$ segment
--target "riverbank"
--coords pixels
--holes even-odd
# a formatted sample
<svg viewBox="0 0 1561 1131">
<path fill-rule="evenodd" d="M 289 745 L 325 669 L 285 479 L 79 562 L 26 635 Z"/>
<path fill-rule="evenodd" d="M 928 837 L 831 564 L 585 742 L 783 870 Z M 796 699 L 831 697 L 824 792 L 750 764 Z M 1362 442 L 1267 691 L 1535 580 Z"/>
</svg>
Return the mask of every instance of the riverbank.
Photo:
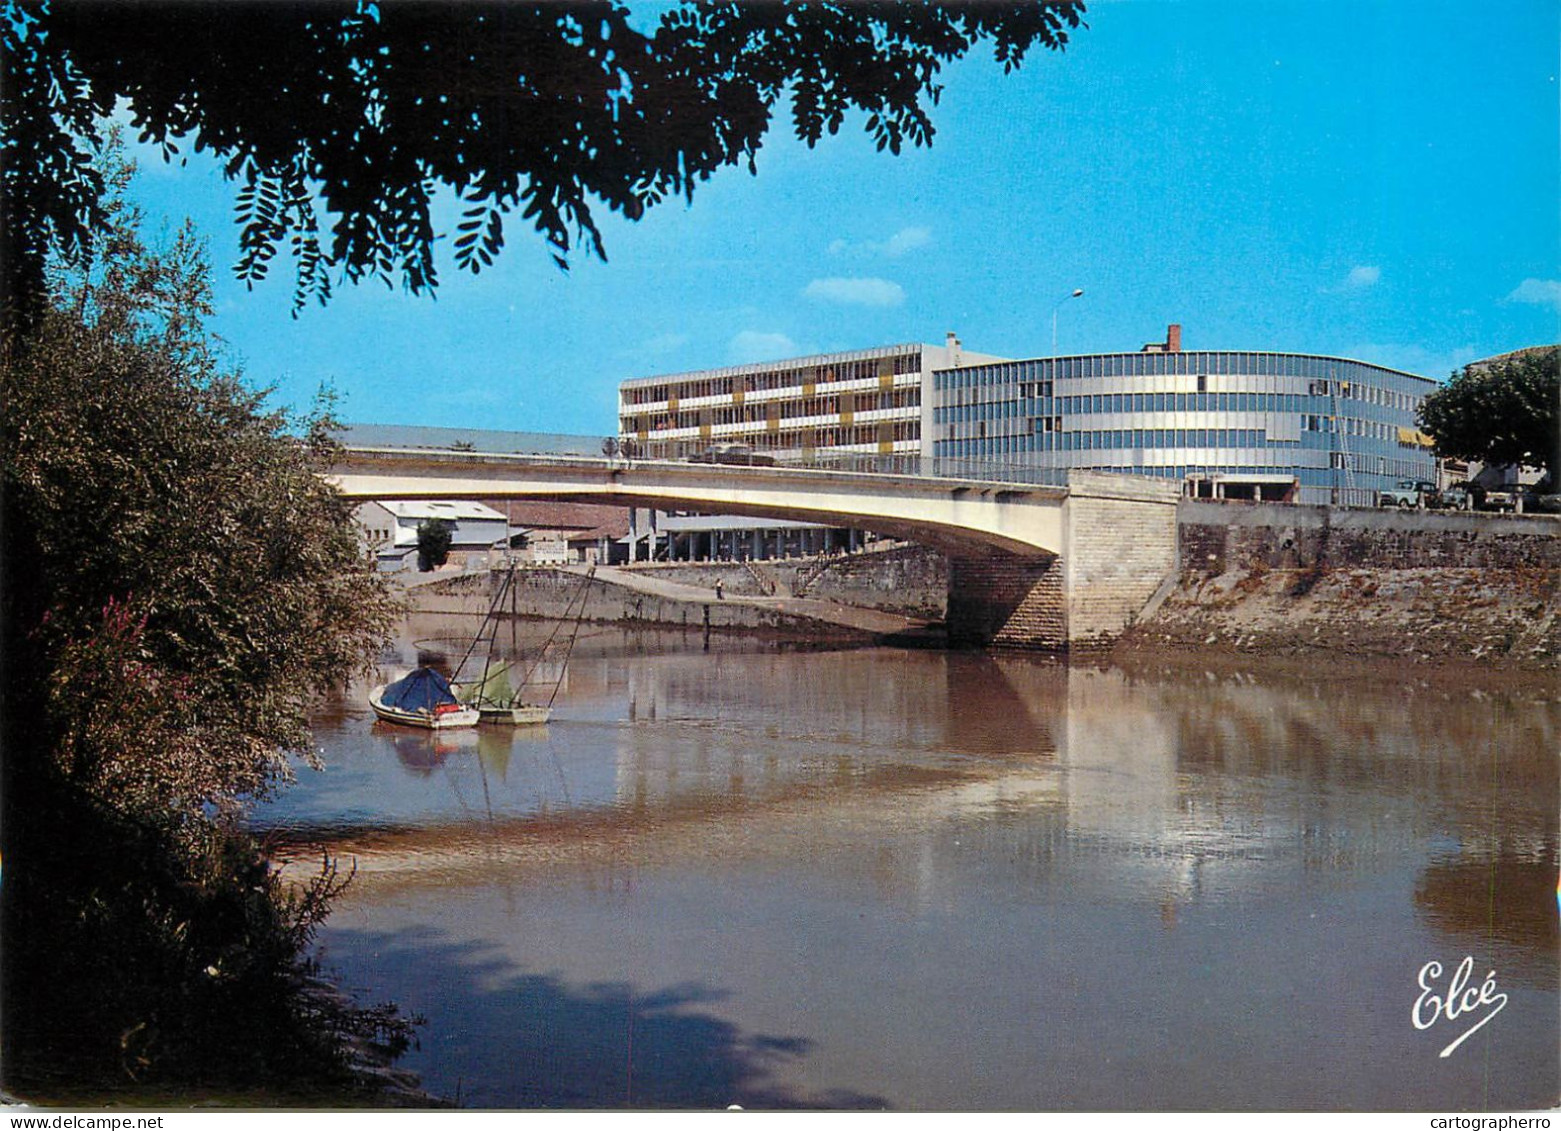
<svg viewBox="0 0 1561 1131">
<path fill-rule="evenodd" d="M 1561 669 L 1561 518 L 1189 502 L 1178 513 L 1179 571 L 1110 651 L 1117 655 L 1166 650 L 1256 656 L 1349 656 L 1428 664 L 1489 665 L 1545 671 Z M 933 550 L 905 546 L 889 552 L 785 562 L 661 563 L 596 571 L 586 602 L 585 620 L 602 623 L 663 626 L 795 641 L 821 647 L 916 641 L 941 644 L 940 621 L 947 608 L 948 562 Z M 583 569 L 523 569 L 517 611 L 524 617 L 573 616 Z M 488 605 L 489 574 L 468 574 L 419 583 L 408 595 L 418 613 L 482 614 Z"/>
<path fill-rule="evenodd" d="M 1554 518 L 1213 504 L 1187 500 L 1179 514 L 1180 572 L 1177 584 L 1126 633 L 1114 651 L 1193 650 L 1263 656 L 1343 656 L 1390 659 L 1418 664 L 1493 665 L 1544 670 L 1561 669 L 1561 521 Z"/>
<path fill-rule="evenodd" d="M 1494 665 L 1539 670 L 1561 670 L 1561 590 L 1555 570 L 1387 570 L 1366 568 L 1312 569 L 1295 570 L 1242 570 L 1184 578 L 1152 617 L 1132 627 L 1114 647 L 1113 656 L 1160 651 L 1223 653 L 1268 657 L 1341 657 L 1402 661 L 1420 665 Z"/>
</svg>

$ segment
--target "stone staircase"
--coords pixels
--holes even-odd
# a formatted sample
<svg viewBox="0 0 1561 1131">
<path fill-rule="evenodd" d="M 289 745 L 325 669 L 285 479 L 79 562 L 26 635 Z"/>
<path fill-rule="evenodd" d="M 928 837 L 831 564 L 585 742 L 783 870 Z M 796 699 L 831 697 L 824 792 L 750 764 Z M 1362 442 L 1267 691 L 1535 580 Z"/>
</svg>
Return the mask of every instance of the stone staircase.
<svg viewBox="0 0 1561 1131">
<path fill-rule="evenodd" d="M 802 597 L 817 580 L 835 564 L 846 559 L 842 558 L 832 558 L 821 555 L 796 573 L 791 582 L 791 592 L 794 597 Z"/>
</svg>

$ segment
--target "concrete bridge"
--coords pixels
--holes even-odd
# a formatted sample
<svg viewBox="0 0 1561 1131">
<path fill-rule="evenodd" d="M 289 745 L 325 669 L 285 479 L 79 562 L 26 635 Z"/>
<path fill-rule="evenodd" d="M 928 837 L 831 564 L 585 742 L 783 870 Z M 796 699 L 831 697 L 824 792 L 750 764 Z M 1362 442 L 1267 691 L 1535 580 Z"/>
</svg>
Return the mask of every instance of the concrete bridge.
<svg viewBox="0 0 1561 1131">
<path fill-rule="evenodd" d="M 524 455 L 420 449 L 348 447 L 329 478 L 352 499 L 521 498 L 691 510 L 864 528 L 942 549 L 950 557 L 949 636 L 955 642 L 1066 651 L 1107 644 L 1137 616 L 1176 567 L 1178 485 L 1145 477 L 1069 471 L 1066 487 L 804 468 Z"/>
</svg>

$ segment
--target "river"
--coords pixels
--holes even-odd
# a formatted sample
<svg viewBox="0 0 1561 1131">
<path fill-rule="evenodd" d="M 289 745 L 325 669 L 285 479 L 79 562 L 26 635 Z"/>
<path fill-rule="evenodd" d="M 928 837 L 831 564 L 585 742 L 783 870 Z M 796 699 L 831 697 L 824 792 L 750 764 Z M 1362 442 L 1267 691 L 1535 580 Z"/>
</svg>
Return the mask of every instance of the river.
<svg viewBox="0 0 1561 1131">
<path fill-rule="evenodd" d="M 357 689 L 321 710 L 316 729 L 327 762 L 255 813 L 254 822 L 293 846 L 323 843 L 358 871 L 321 935 L 324 964 L 349 991 L 426 1017 L 419 1048 L 404 1059 L 431 1091 L 483 1108 L 885 1108 L 901 1110 L 1481 1110 L 1550 1107 L 1558 1098 L 1558 764 L 1561 694 L 1493 672 L 1441 678 L 1401 667 L 1309 669 L 1141 660 L 1128 667 L 1065 665 L 1029 657 L 887 649 L 808 651 L 667 632 L 585 628 L 545 728 L 425 735 L 376 724 Z M 464 626 L 424 618 L 394 658 L 405 664 Z"/>
</svg>

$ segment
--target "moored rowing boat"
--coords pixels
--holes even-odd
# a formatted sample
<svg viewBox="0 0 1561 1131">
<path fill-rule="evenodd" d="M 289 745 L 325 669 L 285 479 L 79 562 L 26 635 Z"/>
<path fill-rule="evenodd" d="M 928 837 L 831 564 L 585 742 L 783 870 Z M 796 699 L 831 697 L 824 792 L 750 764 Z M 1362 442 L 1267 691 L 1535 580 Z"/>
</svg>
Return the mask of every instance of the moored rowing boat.
<svg viewBox="0 0 1561 1131">
<path fill-rule="evenodd" d="M 389 723 L 435 730 L 477 726 L 482 716 L 477 708 L 458 701 L 444 677 L 435 670 L 420 667 L 398 681 L 374 688 L 369 697 L 369 702 L 377 717 Z"/>
</svg>

